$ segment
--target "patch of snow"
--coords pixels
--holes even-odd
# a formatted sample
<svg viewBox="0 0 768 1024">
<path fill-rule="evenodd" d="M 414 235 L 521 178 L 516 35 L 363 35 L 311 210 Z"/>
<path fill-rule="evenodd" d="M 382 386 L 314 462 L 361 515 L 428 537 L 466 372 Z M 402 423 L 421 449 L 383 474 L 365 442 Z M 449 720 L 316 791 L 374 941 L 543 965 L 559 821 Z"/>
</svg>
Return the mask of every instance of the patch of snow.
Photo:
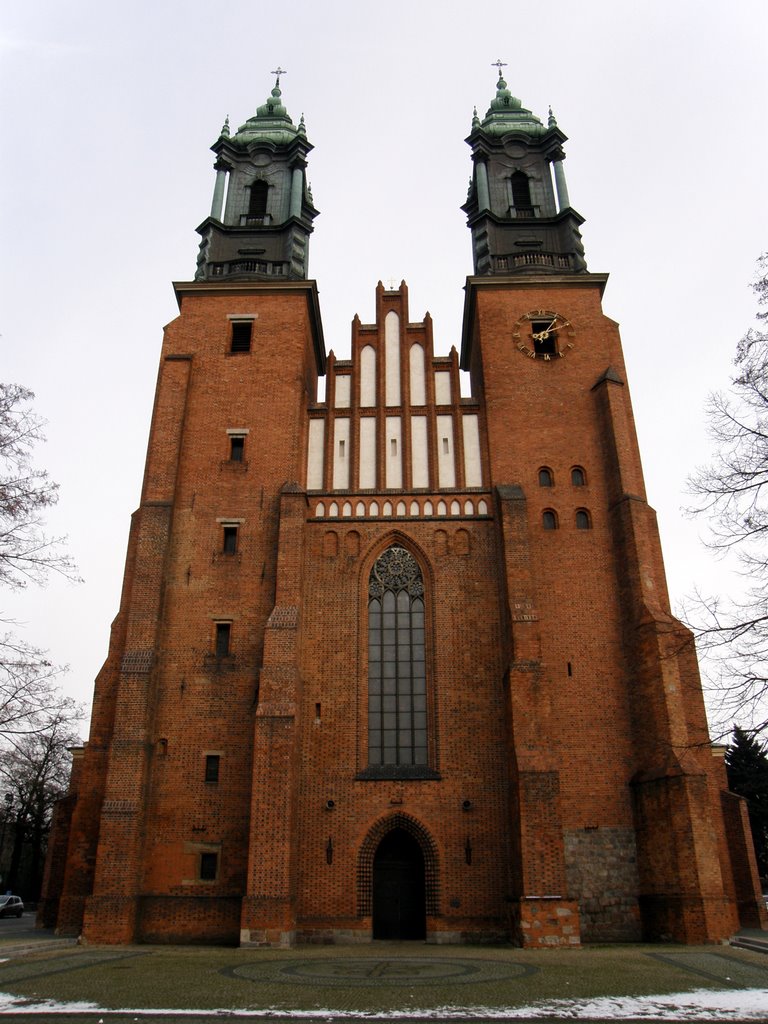
<svg viewBox="0 0 768 1024">
<path fill-rule="evenodd" d="M 185 1016 L 190 1015 L 219 1015 L 231 1017 L 275 1017 L 300 1019 L 339 1018 L 359 1020 L 397 1020 L 401 1018 L 428 1020 L 437 1018 L 532 1019 L 583 1019 L 690 1021 L 765 1021 L 768 1016 L 768 989 L 749 989 L 745 990 L 700 990 L 663 995 L 548 1000 L 521 1007 L 449 1006 L 426 1009 L 411 1008 L 384 1012 L 339 1010 L 327 1008 L 288 1010 L 274 1007 L 258 1009 L 139 1009 L 123 1008 L 111 1011 L 90 1002 L 62 1003 L 46 1000 L 36 1002 L 6 993 L 0 993 L 0 1014 L 12 1011 L 17 1014 L 34 1013 L 62 1014 L 75 1012 L 131 1014 L 138 1018 L 151 1015 Z"/>
</svg>

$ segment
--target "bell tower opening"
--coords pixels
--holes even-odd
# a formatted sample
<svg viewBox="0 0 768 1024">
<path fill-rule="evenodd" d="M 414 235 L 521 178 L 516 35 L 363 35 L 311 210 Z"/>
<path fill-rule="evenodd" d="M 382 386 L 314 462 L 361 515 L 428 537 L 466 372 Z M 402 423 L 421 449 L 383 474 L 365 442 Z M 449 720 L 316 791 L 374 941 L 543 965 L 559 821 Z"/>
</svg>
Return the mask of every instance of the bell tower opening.
<svg viewBox="0 0 768 1024">
<path fill-rule="evenodd" d="M 473 236 L 474 275 L 502 274 L 581 274 L 587 270 L 580 230 L 583 219 L 570 205 L 564 169 L 566 135 L 561 131 L 551 110 L 546 125 L 508 89 L 499 67 L 496 93 L 482 121 L 475 110 L 471 132 L 466 140 L 473 152 L 473 171 L 466 203 L 462 206 Z"/>
<path fill-rule="evenodd" d="M 374 856 L 372 884 L 373 908 L 373 938 L 393 940 L 424 940 L 426 936 L 426 900 L 424 856 L 417 840 L 405 830 L 398 827 L 387 833 L 381 841 Z"/>
</svg>

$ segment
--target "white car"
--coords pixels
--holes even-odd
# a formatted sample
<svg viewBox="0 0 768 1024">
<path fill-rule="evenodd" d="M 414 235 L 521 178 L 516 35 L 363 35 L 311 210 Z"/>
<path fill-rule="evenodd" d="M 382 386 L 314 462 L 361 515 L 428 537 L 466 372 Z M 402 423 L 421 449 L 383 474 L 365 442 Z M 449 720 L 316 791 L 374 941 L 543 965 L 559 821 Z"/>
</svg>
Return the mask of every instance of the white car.
<svg viewBox="0 0 768 1024">
<path fill-rule="evenodd" d="M 16 916 L 17 918 L 21 917 L 24 911 L 24 904 L 20 897 L 13 895 L 4 895 L 0 897 L 0 917 Z"/>
</svg>

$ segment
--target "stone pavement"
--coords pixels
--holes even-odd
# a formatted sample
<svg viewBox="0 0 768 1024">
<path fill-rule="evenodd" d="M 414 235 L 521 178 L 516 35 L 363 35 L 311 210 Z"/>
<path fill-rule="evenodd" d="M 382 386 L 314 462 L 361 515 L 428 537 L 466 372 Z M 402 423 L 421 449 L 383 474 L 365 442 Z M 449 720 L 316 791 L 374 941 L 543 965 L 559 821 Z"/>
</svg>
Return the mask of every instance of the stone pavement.
<svg viewBox="0 0 768 1024">
<path fill-rule="evenodd" d="M 647 945 L 586 947 L 564 950 L 524 950 L 509 946 L 467 947 L 383 942 L 350 946 L 307 946 L 284 950 L 177 946 L 82 946 L 48 936 L 32 940 L 0 941 L 0 1011 L 5 1019 L 32 1020 L 23 1008 L 51 1001 L 38 1018 L 59 1023 L 75 1019 L 116 1024 L 136 1018 L 127 1010 L 143 1011 L 139 1024 L 174 1018 L 173 1011 L 184 1011 L 184 1024 L 207 1020 L 211 1012 L 244 1013 L 273 1020 L 292 1015 L 317 1017 L 323 1024 L 340 1016 L 398 1015 L 402 1023 L 412 1017 L 488 1019 L 510 1017 L 518 1007 L 547 1006 L 548 1019 L 573 1018 L 567 1002 L 550 1005 L 552 1000 L 577 1000 L 685 992 L 733 992 L 738 1006 L 738 991 L 764 990 L 765 1017 L 768 1021 L 768 956 L 755 950 L 721 946 L 694 947 Z M 643 1020 L 674 1019 L 644 1016 Z"/>
</svg>

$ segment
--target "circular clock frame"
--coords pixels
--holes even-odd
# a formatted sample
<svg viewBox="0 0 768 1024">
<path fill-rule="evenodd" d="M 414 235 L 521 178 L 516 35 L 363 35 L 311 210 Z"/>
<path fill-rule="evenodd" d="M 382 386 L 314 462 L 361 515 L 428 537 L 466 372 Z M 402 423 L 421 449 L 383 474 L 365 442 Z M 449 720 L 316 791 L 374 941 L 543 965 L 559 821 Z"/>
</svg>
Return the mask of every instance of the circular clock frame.
<svg viewBox="0 0 768 1024">
<path fill-rule="evenodd" d="M 513 341 L 517 349 L 528 358 L 543 362 L 555 362 L 562 358 L 574 348 L 575 332 L 571 323 L 566 317 L 552 310 L 538 309 L 524 314 L 515 324 L 513 330 Z M 528 328 L 527 337 L 523 337 L 523 331 Z"/>
</svg>

